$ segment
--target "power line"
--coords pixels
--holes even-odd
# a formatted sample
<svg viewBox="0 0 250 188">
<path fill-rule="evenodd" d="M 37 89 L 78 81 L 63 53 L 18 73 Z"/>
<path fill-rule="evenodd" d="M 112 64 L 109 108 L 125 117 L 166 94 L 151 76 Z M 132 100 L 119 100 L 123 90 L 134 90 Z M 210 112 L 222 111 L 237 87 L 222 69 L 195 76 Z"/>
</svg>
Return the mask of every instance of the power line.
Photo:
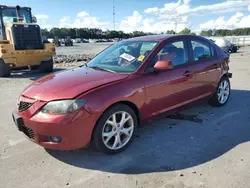
<svg viewBox="0 0 250 188">
<path fill-rule="evenodd" d="M 177 12 L 177 16 L 175 20 L 175 33 L 177 33 L 177 28 L 178 22 L 177 22 L 179 15 L 178 10 Z M 181 3 L 173 10 L 171 11 L 176 11 L 179 6 L 180 8 Z"/>
<path fill-rule="evenodd" d="M 179 13 L 177 12 L 176 18 L 172 19 L 173 21 L 174 19 L 175 29 L 175 33 L 177 33 L 178 21 L 179 17 Z M 173 15 L 174 13 L 177 9 L 178 8 L 182 5 L 181 4 L 180 2 L 174 9 L 169 12 L 171 16 L 172 13 Z"/>
</svg>

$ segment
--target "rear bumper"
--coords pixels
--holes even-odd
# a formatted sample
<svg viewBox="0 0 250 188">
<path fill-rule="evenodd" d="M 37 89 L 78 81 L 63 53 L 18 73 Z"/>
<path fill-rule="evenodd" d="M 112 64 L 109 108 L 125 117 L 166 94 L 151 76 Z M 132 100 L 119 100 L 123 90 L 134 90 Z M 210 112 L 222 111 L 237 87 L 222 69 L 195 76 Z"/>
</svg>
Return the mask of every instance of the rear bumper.
<svg viewBox="0 0 250 188">
<path fill-rule="evenodd" d="M 14 111 L 12 115 L 13 116 L 13 120 L 17 127 L 19 131 L 25 134 L 29 140 L 38 144 L 45 148 L 53 149 L 58 150 L 72 150 L 87 147 L 91 139 L 92 132 L 95 124 L 100 115 L 95 114 L 95 115 L 90 114 L 83 109 L 82 109 L 74 113 L 65 115 L 53 115 L 38 113 L 30 118 L 25 117 L 21 112 Z M 47 139 L 52 136 L 61 137 L 62 141 L 58 143 Z"/>
</svg>

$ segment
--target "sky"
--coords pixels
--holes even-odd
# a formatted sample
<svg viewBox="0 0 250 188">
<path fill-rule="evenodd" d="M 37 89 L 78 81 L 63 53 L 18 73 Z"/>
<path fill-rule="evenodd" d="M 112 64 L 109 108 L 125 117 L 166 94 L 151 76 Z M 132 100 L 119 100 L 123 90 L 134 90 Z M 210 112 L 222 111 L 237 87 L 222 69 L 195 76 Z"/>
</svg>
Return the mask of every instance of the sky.
<svg viewBox="0 0 250 188">
<path fill-rule="evenodd" d="M 229 29 L 250 27 L 250 0 L 114 0 L 115 10 L 115 29 L 130 32 L 137 30 L 147 32 L 157 32 L 155 33 L 165 32 L 168 30 L 173 30 L 178 32 L 185 28 L 188 28 L 197 33 L 202 30 L 215 29 Z M 110 29 L 110 30 L 114 29 L 113 14 L 113 0 L 29 0 L 1 0 L 0 4 L 13 6 L 18 5 L 31 7 L 33 15 L 37 17 L 39 25 L 43 28 L 50 29 L 54 27 L 65 27 L 82 28 L 86 27 L 91 28 L 99 28 L 105 30 Z"/>
</svg>

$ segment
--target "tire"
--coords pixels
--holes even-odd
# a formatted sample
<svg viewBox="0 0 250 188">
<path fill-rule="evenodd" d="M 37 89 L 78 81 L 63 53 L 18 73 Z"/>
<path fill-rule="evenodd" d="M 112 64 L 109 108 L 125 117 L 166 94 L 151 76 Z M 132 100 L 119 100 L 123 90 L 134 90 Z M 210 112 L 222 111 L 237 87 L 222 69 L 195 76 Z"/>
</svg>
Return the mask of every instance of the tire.
<svg viewBox="0 0 250 188">
<path fill-rule="evenodd" d="M 129 106 L 122 104 L 118 104 L 113 106 L 106 111 L 105 111 L 96 124 L 95 129 L 93 133 L 93 143 L 96 149 L 107 154 L 113 154 L 118 153 L 126 149 L 131 143 L 134 137 L 137 130 L 138 120 L 136 115 L 134 111 Z M 129 119 L 123 124 L 121 121 L 122 114 L 125 114 L 124 117 Z M 111 122 L 116 122 L 116 124 L 116 125 L 107 123 L 108 119 Z M 113 117 L 115 113 L 116 121 L 114 121 Z M 104 136 L 105 132 L 107 134 L 106 135 L 110 134 L 108 135 L 110 136 Z M 103 142 L 107 141 L 107 143 L 106 144 Z M 121 139 L 116 139 L 119 137 Z M 117 123 L 118 120 L 119 123 Z"/>
<path fill-rule="evenodd" d="M 11 69 L 9 65 L 4 62 L 4 61 L 0 59 L 0 77 L 9 77 L 11 74 Z"/>
<path fill-rule="evenodd" d="M 227 103 L 231 93 L 231 87 L 229 79 L 227 76 L 223 76 L 220 81 L 217 87 L 216 91 L 210 99 L 209 102 L 210 105 L 217 107 L 221 107 L 225 105 Z M 227 83 L 227 89 L 225 89 L 225 86 L 224 88 L 223 85 L 224 84 Z M 222 94 L 223 98 L 223 99 L 219 96 L 222 96 L 218 93 L 220 93 L 223 92 Z M 223 88 L 223 91 L 221 90 L 222 86 Z M 227 98 L 224 98 L 225 97 Z"/>
<path fill-rule="evenodd" d="M 43 72 L 48 73 L 53 71 L 53 63 L 52 59 L 48 61 L 42 61 L 40 65 L 40 71 Z"/>
<path fill-rule="evenodd" d="M 237 47 L 235 46 L 233 46 L 232 51 L 232 53 L 236 53 L 237 51 Z"/>
<path fill-rule="evenodd" d="M 40 66 L 38 65 L 32 65 L 34 66 L 29 66 L 30 71 L 31 70 L 35 70 L 39 69 Z"/>
</svg>

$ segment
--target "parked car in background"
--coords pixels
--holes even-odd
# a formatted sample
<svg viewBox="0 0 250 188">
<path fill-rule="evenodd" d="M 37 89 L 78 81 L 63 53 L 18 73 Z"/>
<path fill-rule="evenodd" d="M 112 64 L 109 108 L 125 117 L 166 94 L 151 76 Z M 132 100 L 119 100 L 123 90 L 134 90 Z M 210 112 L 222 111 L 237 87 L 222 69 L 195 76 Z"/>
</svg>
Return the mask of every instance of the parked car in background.
<svg viewBox="0 0 250 188">
<path fill-rule="evenodd" d="M 81 43 L 83 41 L 79 38 L 76 38 L 75 41 L 75 43 Z"/>
<path fill-rule="evenodd" d="M 87 39 L 81 39 L 81 42 L 84 43 L 89 43 L 89 40 Z"/>
<path fill-rule="evenodd" d="M 70 36 L 66 36 L 64 40 L 64 45 L 67 46 L 73 46 L 73 43 L 77 41 L 74 39 L 72 40 Z"/>
<path fill-rule="evenodd" d="M 12 116 L 18 128 L 22 132 L 32 141 L 46 148 L 61 150 L 70 150 L 87 147 L 91 141 L 98 150 L 107 153 L 119 153 L 129 146 L 135 136 L 138 126 L 142 126 L 142 122 L 151 120 L 179 110 L 202 99 L 208 100 L 211 105 L 218 107 L 224 106 L 229 99 L 231 90 L 229 78 L 233 77 L 229 70 L 229 55 L 211 41 L 202 37 L 190 35 L 157 35 L 134 38 L 118 42 L 103 51 L 86 64 L 80 67 L 51 74 L 37 80 L 28 86 L 19 97 L 17 106 Z"/>
<path fill-rule="evenodd" d="M 46 36 L 42 36 L 42 42 L 45 43 L 51 43 Z"/>
<path fill-rule="evenodd" d="M 98 43 L 107 42 L 107 39 L 99 39 L 95 40 L 95 43 Z"/>
<path fill-rule="evenodd" d="M 211 40 L 213 41 L 220 47 L 224 50 L 229 53 L 236 53 L 239 47 L 234 44 L 233 44 L 228 40 L 224 38 L 219 39 Z"/>
<path fill-rule="evenodd" d="M 231 45 L 228 50 L 230 53 L 236 53 L 238 51 L 239 47 L 234 44 L 231 44 Z"/>
</svg>

